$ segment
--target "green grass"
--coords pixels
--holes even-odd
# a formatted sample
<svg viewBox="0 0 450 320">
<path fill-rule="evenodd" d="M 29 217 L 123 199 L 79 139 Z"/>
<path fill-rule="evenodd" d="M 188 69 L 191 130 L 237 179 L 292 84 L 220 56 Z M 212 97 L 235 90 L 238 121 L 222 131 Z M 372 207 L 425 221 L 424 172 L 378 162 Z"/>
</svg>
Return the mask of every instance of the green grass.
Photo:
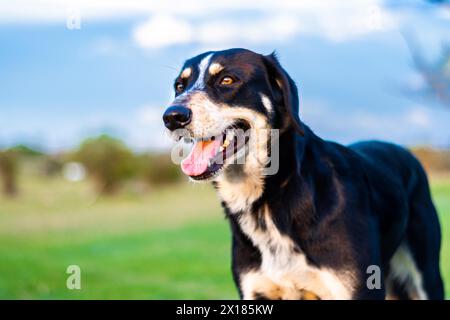
<svg viewBox="0 0 450 320">
<path fill-rule="evenodd" d="M 433 199 L 438 211 L 441 225 L 442 238 L 441 259 L 441 270 L 445 283 L 446 299 L 450 299 L 450 179 L 448 176 L 445 178 L 437 178 L 432 180 L 432 189 Z"/>
<path fill-rule="evenodd" d="M 209 186 L 191 185 L 180 185 L 151 190 L 143 195 L 128 192 L 113 198 L 96 198 L 87 183 L 71 184 L 58 179 L 50 180 L 29 179 L 21 182 L 22 194 L 19 199 L 0 199 L 0 298 L 26 299 L 33 298 L 46 299 L 50 298 L 107 299 L 204 299 L 211 298 L 222 299 L 237 298 L 230 271 L 230 237 L 228 228 L 213 190 Z M 67 290 L 66 285 L 66 267 L 73 264 L 79 265 L 82 273 L 82 290 Z"/>
<path fill-rule="evenodd" d="M 6 246 L 1 249 L 2 262 L 0 269 L 0 274 L 5 275 L 0 282 L 0 298 L 78 298 L 87 299 L 91 298 L 114 299 L 182 299 L 237 298 L 229 271 L 229 235 L 225 224 L 212 222 L 184 226 L 180 228 L 131 233 L 126 235 L 99 237 L 93 237 L 85 241 L 69 237 L 44 237 L 20 243 L 16 240 L 2 243 Z M 82 290 L 67 290 L 65 269 L 72 264 L 78 264 L 82 271 Z"/>
<path fill-rule="evenodd" d="M 180 185 L 149 190 L 146 194 L 137 194 L 131 185 L 125 193 L 113 198 L 96 198 L 88 183 L 69 183 L 59 179 L 47 180 L 35 178 L 21 181 L 21 196 L 16 199 L 0 199 L 0 298 L 7 299 L 95 299 L 233 299 L 237 297 L 230 270 L 230 233 L 214 191 L 209 186 L 191 185 Z M 447 298 L 450 298 L 450 178 L 433 181 L 433 195 L 439 211 L 443 228 L 442 270 L 446 281 Z M 66 267 L 72 264 L 80 265 L 82 275 L 82 290 L 68 290 L 66 286 Z"/>
</svg>

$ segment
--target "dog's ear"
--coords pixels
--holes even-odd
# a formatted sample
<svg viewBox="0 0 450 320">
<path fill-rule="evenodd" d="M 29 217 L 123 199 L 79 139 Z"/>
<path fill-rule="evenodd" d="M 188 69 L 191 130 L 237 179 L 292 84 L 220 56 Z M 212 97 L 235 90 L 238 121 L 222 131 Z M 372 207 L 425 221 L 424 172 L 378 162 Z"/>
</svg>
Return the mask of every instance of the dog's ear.
<svg viewBox="0 0 450 320">
<path fill-rule="evenodd" d="M 283 105 L 290 122 L 296 132 L 303 136 L 304 132 L 302 124 L 299 117 L 299 100 L 297 87 L 294 82 L 287 73 L 281 66 L 274 51 L 271 55 L 263 56 L 266 67 L 268 71 L 269 79 L 271 85 L 275 96 L 275 99 L 280 101 Z"/>
</svg>

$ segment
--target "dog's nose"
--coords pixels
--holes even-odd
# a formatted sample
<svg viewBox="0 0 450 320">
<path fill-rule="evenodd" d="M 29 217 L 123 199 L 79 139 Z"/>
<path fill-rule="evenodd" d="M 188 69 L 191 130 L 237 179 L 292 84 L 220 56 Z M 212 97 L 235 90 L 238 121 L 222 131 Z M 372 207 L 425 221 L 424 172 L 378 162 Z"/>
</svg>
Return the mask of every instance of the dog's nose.
<svg viewBox="0 0 450 320">
<path fill-rule="evenodd" d="M 165 112 L 163 116 L 164 125 L 171 131 L 178 129 L 183 128 L 190 123 L 192 113 L 190 109 L 182 106 L 170 106 Z"/>
</svg>

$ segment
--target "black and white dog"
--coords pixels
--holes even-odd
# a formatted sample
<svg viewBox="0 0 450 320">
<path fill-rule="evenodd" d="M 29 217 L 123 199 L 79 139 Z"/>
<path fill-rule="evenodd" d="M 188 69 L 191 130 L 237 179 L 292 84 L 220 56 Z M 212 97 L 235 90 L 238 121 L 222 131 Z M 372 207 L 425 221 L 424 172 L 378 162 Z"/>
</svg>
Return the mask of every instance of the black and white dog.
<svg viewBox="0 0 450 320">
<path fill-rule="evenodd" d="M 440 228 L 437 214 L 432 202 L 426 175 L 420 164 L 407 150 L 392 144 L 373 141 L 358 143 L 347 147 L 318 138 L 299 118 L 299 100 L 296 85 L 280 65 L 274 54 L 266 56 L 243 49 L 232 49 L 218 52 L 207 52 L 187 60 L 175 82 L 176 98 L 163 115 L 165 125 L 176 140 L 190 135 L 194 142 L 193 150 L 182 163 L 182 170 L 193 180 L 212 181 L 222 202 L 232 230 L 232 265 L 233 275 L 241 297 L 246 299 L 443 299 L 443 286 L 439 270 Z M 367 286 L 367 279 L 378 267 L 381 287 Z M 268 175 L 266 169 L 274 160 L 278 161 L 278 171 Z M 239 139 L 238 131 L 251 132 L 243 139 Z M 275 139 L 270 129 L 278 129 L 279 135 Z M 274 157 L 273 145 L 277 145 L 278 155 Z"/>
</svg>

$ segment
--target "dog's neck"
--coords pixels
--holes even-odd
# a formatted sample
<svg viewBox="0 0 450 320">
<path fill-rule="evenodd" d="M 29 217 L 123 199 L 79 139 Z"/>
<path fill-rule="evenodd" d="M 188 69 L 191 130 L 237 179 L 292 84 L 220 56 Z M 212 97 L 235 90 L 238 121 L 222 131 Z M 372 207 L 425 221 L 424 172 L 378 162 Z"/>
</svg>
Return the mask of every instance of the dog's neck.
<svg viewBox="0 0 450 320">
<path fill-rule="evenodd" d="M 300 137 L 292 130 L 287 130 L 280 135 L 279 140 L 279 154 L 276 160 L 279 161 L 278 170 L 274 175 L 265 175 L 264 167 L 258 163 L 253 162 L 242 164 L 234 164 L 230 165 L 220 178 L 214 184 L 217 191 L 228 214 L 238 214 L 251 211 L 254 204 L 266 194 L 270 194 L 272 189 L 277 189 L 284 188 L 294 176 L 300 176 L 301 164 L 307 137 Z"/>
<path fill-rule="evenodd" d="M 253 203 L 259 199 L 263 193 L 265 184 L 263 174 L 263 168 L 255 166 L 249 166 L 241 164 L 231 164 L 223 174 L 221 178 L 216 181 L 214 185 L 222 202 L 232 215 L 248 211 L 251 207 Z"/>
</svg>

